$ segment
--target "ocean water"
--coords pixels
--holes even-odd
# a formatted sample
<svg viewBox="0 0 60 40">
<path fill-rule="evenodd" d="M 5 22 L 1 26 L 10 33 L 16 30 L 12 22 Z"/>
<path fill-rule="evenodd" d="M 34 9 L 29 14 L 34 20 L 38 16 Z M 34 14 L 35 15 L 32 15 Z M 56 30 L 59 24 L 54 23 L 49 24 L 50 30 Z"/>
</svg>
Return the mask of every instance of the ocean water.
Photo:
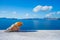
<svg viewBox="0 0 60 40">
<path fill-rule="evenodd" d="M 0 18 L 0 30 L 5 30 L 6 29 L 16 22 L 22 22 L 23 24 L 20 29 L 21 30 L 60 30 L 60 20 L 53 20 L 41 19 L 10 19 L 4 18 Z"/>
</svg>

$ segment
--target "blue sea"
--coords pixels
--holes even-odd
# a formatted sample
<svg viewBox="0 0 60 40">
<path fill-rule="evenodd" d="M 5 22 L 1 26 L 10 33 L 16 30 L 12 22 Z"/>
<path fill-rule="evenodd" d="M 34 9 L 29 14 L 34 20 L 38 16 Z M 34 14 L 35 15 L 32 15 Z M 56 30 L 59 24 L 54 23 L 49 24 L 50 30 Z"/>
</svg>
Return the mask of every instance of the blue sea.
<svg viewBox="0 0 60 40">
<path fill-rule="evenodd" d="M 11 18 L 13 19 L 5 18 L 0 18 L 0 30 L 5 30 L 6 29 L 16 22 L 22 22 L 23 24 L 20 29 L 21 30 L 60 30 L 60 20 L 54 20 L 42 19 L 17 19 Z"/>
</svg>

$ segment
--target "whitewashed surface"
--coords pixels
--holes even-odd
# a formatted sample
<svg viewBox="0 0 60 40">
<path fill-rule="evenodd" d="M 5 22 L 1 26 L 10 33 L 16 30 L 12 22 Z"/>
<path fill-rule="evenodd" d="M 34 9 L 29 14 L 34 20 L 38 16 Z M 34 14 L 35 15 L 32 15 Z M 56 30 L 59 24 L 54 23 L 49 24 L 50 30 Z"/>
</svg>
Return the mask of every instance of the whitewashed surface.
<svg viewBox="0 0 60 40">
<path fill-rule="evenodd" d="M 36 32 L 4 32 L 4 30 L 0 30 L 0 40 L 60 40 L 60 30 L 39 30 Z"/>
</svg>

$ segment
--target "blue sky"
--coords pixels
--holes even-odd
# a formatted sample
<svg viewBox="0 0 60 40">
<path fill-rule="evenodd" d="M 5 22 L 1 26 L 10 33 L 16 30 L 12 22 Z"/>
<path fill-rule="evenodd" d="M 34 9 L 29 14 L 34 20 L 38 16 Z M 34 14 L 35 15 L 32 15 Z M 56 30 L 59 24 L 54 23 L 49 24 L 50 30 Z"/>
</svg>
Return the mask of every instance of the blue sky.
<svg viewBox="0 0 60 40">
<path fill-rule="evenodd" d="M 0 18 L 4 17 L 9 18 L 20 18 L 18 19 L 23 18 L 44 18 L 48 17 L 55 18 L 60 18 L 60 0 L 0 0 Z"/>
</svg>

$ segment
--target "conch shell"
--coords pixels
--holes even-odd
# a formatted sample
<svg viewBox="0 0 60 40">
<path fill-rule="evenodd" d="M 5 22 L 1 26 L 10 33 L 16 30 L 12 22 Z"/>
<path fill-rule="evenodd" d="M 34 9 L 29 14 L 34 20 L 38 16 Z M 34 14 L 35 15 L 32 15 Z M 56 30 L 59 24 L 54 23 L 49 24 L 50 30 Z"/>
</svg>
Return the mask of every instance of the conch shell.
<svg viewBox="0 0 60 40">
<path fill-rule="evenodd" d="M 8 28 L 7 29 L 6 31 L 12 32 L 19 31 L 19 29 L 22 25 L 22 22 L 15 22 L 17 23 L 13 24 Z"/>
</svg>

